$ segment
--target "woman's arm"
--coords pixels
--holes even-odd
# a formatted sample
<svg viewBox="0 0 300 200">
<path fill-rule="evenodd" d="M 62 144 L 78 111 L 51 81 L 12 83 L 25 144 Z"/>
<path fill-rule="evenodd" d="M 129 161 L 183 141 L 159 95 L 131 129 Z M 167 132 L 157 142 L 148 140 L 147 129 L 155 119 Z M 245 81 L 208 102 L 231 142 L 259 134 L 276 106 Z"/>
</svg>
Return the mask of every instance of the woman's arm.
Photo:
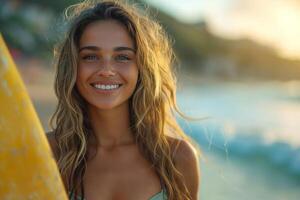
<svg viewBox="0 0 300 200">
<path fill-rule="evenodd" d="M 200 172 L 198 156 L 194 147 L 186 141 L 180 141 L 178 148 L 176 149 L 174 157 L 175 165 L 179 172 L 183 175 L 184 179 L 184 183 L 186 184 L 187 188 L 189 191 L 192 198 L 192 200 L 197 200 L 198 198 L 200 179 Z"/>
</svg>

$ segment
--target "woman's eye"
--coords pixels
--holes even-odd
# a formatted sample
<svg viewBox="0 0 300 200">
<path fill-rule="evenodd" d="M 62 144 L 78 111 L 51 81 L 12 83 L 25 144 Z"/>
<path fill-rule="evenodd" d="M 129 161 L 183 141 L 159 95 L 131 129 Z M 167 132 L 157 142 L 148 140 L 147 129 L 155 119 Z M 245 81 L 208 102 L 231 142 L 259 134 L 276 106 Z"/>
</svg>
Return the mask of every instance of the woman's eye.
<svg viewBox="0 0 300 200">
<path fill-rule="evenodd" d="M 95 55 L 85 55 L 87 56 L 83 56 L 83 60 L 90 61 L 94 61 L 98 59 L 99 58 Z"/>
<path fill-rule="evenodd" d="M 126 55 L 118 55 L 117 57 L 116 55 L 116 60 L 119 61 L 123 62 L 128 61 L 131 59 Z"/>
</svg>

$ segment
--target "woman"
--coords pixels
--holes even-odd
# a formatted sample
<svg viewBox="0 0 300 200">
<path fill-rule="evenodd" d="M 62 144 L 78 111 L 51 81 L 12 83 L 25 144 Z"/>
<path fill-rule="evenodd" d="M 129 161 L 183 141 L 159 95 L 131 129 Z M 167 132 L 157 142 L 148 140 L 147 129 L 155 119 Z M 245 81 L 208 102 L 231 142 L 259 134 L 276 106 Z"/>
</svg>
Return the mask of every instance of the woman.
<svg viewBox="0 0 300 200">
<path fill-rule="evenodd" d="M 177 111 L 175 95 L 176 86 L 171 67 L 173 56 L 173 52 L 167 37 L 160 25 L 133 6 L 117 1 L 103 1 L 96 3 L 86 1 L 70 7 L 67 11 L 69 23 L 69 29 L 63 42 L 56 52 L 57 58 L 55 86 L 55 90 L 58 100 L 58 106 L 51 120 L 53 130 L 48 136 L 49 142 L 53 150 L 66 189 L 69 193 L 70 199 L 100 200 L 105 199 L 127 199 L 148 200 L 163 199 L 180 200 L 197 199 L 199 183 L 198 161 L 195 149 L 191 144 L 176 122 L 173 111 Z"/>
</svg>

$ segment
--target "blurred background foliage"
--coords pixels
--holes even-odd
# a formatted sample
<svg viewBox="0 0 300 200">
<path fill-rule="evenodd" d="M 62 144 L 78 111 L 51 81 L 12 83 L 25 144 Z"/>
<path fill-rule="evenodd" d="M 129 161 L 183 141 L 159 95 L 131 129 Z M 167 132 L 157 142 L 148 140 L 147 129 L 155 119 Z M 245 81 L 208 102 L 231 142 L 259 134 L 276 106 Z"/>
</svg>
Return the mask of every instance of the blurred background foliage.
<svg viewBox="0 0 300 200">
<path fill-rule="evenodd" d="M 282 57 L 271 47 L 265 46 L 248 39 L 227 39 L 214 35 L 209 29 L 205 21 L 200 21 L 196 23 L 186 23 L 178 20 L 158 8 L 147 5 L 154 16 L 165 28 L 171 37 L 173 41 L 177 57 L 179 58 L 181 69 L 187 71 L 210 77 L 215 77 L 227 79 L 268 79 L 285 80 L 300 79 L 300 60 L 294 60 Z M 59 40 L 63 33 L 63 10 L 70 5 L 78 2 L 78 0 L 59 1 L 47 0 L 2 0 L 0 11 L 0 30 L 9 45 L 14 57 L 37 57 L 47 61 L 51 61 L 53 53 L 53 47 Z M 130 0 L 139 4 L 143 9 L 145 3 L 140 0 Z"/>
</svg>

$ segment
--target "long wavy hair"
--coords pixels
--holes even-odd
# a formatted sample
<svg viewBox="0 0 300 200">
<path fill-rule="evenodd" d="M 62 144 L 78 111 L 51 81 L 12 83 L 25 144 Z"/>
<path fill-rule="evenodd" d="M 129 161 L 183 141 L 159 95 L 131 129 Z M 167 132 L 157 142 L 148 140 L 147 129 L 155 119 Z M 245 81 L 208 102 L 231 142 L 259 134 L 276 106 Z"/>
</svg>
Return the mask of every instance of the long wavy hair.
<svg viewBox="0 0 300 200">
<path fill-rule="evenodd" d="M 54 87 L 58 102 L 56 109 L 50 121 L 50 125 L 54 131 L 56 143 L 58 144 L 58 167 L 65 184 L 66 190 L 75 194 L 79 187 L 84 198 L 84 193 L 82 180 L 86 169 L 88 152 L 87 148 L 89 135 L 93 134 L 87 113 L 87 103 L 80 95 L 75 85 L 77 74 L 79 41 L 82 34 L 87 25 L 95 21 L 112 19 L 118 21 L 124 25 L 132 38 L 136 46 L 137 63 L 139 70 L 138 82 L 129 104 L 131 128 L 136 142 L 143 155 L 153 166 L 156 172 L 163 182 L 168 198 L 172 200 L 187 200 L 191 199 L 189 192 L 183 181 L 182 175 L 176 168 L 174 164 L 173 155 L 181 139 L 192 141 L 186 136 L 177 123 L 175 117 L 176 113 L 181 114 L 176 103 L 176 86 L 175 71 L 173 67 L 175 58 L 170 40 L 168 36 L 160 25 L 151 18 L 148 13 L 134 5 L 114 0 L 105 0 L 101 1 L 87 1 L 68 7 L 65 13 L 68 29 L 63 40 L 55 49 L 56 62 L 55 66 L 56 70 Z M 172 136 L 180 139 L 171 141 Z"/>
</svg>

